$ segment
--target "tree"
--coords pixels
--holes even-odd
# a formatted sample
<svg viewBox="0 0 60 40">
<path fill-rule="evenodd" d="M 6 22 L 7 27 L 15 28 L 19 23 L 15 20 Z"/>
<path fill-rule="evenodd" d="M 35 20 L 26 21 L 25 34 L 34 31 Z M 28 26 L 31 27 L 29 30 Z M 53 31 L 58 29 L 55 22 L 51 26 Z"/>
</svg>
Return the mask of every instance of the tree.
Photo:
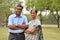
<svg viewBox="0 0 60 40">
<path fill-rule="evenodd" d="M 41 12 L 44 10 L 51 10 L 49 11 L 53 14 L 54 11 L 56 11 L 57 19 L 57 23 L 59 28 L 59 18 L 58 11 L 60 11 L 60 0 L 27 0 L 26 6 L 27 4 L 26 8 L 27 7 L 28 10 L 30 6 L 31 7 L 34 7 L 38 10 L 40 11 L 40 17 L 41 19 L 39 20 L 42 20 L 42 17 Z M 55 17 L 56 17 L 56 16 L 55 15 Z"/>
<path fill-rule="evenodd" d="M 12 12 L 11 13 L 10 8 L 15 7 L 16 4 L 21 2 L 18 0 L 0 0 L 0 18 L 1 20 L 0 21 L 2 25 L 5 23 L 7 27 L 7 23 L 8 17 Z M 3 23 L 3 21 L 4 21 L 4 22 Z"/>
<path fill-rule="evenodd" d="M 26 3 L 28 10 L 30 6 L 31 7 L 34 7 L 38 10 L 40 11 L 40 16 L 39 14 L 41 22 L 42 24 L 42 11 L 46 9 L 47 10 L 48 9 L 50 4 L 49 5 L 50 1 L 46 0 L 31 0 L 29 1 L 27 0 L 27 3 Z"/>
<path fill-rule="evenodd" d="M 60 11 L 60 0 L 51 0 L 50 9 L 51 13 L 53 13 L 53 11 L 56 11 L 57 20 L 56 18 L 58 27 L 59 29 L 59 16 L 58 11 Z"/>
</svg>

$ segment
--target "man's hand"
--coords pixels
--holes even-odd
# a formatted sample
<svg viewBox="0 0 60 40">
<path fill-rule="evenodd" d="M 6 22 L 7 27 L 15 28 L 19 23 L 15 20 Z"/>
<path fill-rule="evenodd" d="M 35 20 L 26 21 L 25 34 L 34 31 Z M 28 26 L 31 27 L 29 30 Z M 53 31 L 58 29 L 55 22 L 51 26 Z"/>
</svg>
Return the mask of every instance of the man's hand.
<svg viewBox="0 0 60 40">
<path fill-rule="evenodd" d="M 24 24 L 20 25 L 17 26 L 22 29 L 27 29 L 28 27 L 28 25 Z"/>
<path fill-rule="evenodd" d="M 8 25 L 9 29 L 15 30 L 22 29 L 27 29 L 28 27 L 29 26 L 25 24 L 19 25 L 17 25 L 17 26 L 13 24 L 14 25 L 9 25 L 9 27 Z"/>
</svg>

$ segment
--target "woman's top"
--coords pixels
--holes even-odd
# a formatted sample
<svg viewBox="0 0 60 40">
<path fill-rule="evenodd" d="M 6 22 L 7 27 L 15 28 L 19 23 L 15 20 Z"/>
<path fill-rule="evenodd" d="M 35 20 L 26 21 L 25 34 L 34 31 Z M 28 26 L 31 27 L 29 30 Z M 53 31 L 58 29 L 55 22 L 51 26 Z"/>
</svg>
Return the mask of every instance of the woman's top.
<svg viewBox="0 0 60 40">
<path fill-rule="evenodd" d="M 29 30 L 33 28 L 36 28 L 36 30 L 35 34 L 26 34 L 26 40 L 43 40 L 43 36 L 42 31 L 40 20 L 36 19 L 35 20 L 31 20 L 29 23 L 29 29 L 28 27 Z"/>
</svg>

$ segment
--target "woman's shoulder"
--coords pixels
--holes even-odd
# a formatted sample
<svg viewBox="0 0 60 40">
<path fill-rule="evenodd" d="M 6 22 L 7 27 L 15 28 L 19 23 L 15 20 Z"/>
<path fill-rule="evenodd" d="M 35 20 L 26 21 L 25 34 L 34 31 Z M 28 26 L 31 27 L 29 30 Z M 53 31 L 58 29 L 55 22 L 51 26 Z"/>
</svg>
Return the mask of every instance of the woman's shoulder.
<svg viewBox="0 0 60 40">
<path fill-rule="evenodd" d="M 40 22 L 40 20 L 38 19 L 36 19 L 35 22 Z"/>
<path fill-rule="evenodd" d="M 41 21 L 38 19 L 36 19 L 36 21 Z"/>
<path fill-rule="evenodd" d="M 39 22 L 41 21 L 38 19 L 33 20 L 29 21 L 29 23 L 34 22 L 34 23 Z"/>
<path fill-rule="evenodd" d="M 41 25 L 41 23 L 39 19 L 37 19 L 34 21 L 38 24 L 36 25 Z"/>
</svg>

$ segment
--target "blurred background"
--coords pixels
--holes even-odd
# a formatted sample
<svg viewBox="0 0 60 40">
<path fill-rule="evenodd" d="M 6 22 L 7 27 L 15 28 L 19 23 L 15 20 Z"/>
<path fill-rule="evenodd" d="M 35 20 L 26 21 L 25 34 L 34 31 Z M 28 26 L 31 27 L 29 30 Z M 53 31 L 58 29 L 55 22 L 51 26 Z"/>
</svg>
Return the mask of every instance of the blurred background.
<svg viewBox="0 0 60 40">
<path fill-rule="evenodd" d="M 29 21 L 31 20 L 30 11 L 33 7 L 34 8 L 38 10 L 38 15 L 36 16 L 40 19 L 42 26 L 43 33 L 44 39 L 45 40 L 60 40 L 60 0 L 0 0 L 0 40 L 8 40 L 8 27 L 7 29 L 8 18 L 10 14 L 14 13 L 14 7 L 18 4 L 20 4 L 24 7 L 22 13 L 24 15 L 26 15 Z"/>
</svg>

